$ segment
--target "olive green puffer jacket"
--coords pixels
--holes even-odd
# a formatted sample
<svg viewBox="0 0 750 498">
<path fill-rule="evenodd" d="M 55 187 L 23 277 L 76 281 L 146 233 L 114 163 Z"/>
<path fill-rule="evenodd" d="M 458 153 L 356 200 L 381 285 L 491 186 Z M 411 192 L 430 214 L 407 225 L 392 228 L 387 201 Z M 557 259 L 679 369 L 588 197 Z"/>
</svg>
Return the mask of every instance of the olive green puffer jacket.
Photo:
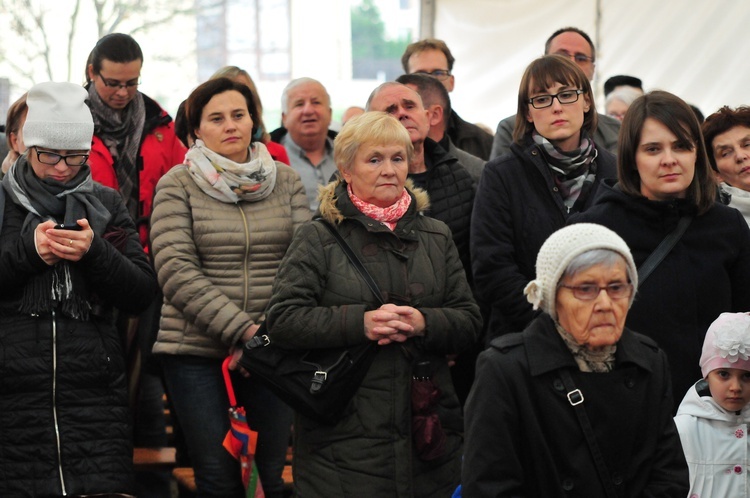
<svg viewBox="0 0 750 498">
<path fill-rule="evenodd" d="M 382 292 L 384 301 L 413 306 L 425 316 L 425 336 L 382 346 L 341 421 L 335 427 L 325 426 L 298 415 L 295 424 L 294 478 L 297 495 L 301 497 L 376 497 L 449 496 L 459 481 L 463 426 L 460 406 L 451 382 L 446 355 L 464 351 L 474 343 L 481 327 L 481 315 L 474 301 L 449 228 L 444 223 L 419 214 L 428 202 L 427 193 L 411 188 L 412 204 L 393 231 L 359 212 L 349 199 L 344 181 L 328 184 L 321 196 L 320 214 L 329 221 L 335 222 L 340 233 L 360 258 Z M 278 273 L 268 319 L 269 333 L 277 344 L 291 348 L 323 348 L 357 344 L 368 340 L 364 333 L 364 312 L 380 307 L 373 295 L 323 224 L 314 221 L 302 226 L 297 232 Z M 411 394 L 412 362 L 408 359 L 420 350 L 434 366 L 433 380 L 440 390 L 437 412 L 447 437 L 443 456 L 424 462 L 415 453 L 412 439 Z"/>
</svg>

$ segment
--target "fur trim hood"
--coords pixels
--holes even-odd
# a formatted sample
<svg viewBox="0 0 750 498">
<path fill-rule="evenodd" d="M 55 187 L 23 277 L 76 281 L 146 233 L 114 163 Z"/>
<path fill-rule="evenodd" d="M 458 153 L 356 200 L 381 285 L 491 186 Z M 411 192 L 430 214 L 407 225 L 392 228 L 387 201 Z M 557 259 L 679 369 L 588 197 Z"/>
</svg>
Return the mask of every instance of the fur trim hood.
<svg viewBox="0 0 750 498">
<path fill-rule="evenodd" d="M 320 202 L 319 209 L 320 216 L 329 222 L 339 224 L 343 221 L 344 217 L 337 204 L 337 190 L 340 185 L 346 185 L 345 181 L 341 178 L 330 182 L 326 185 L 319 188 L 318 198 Z M 430 204 L 427 192 L 414 186 L 412 181 L 407 179 L 405 183 L 405 188 L 416 202 L 417 211 L 421 213 L 429 209 Z"/>
</svg>

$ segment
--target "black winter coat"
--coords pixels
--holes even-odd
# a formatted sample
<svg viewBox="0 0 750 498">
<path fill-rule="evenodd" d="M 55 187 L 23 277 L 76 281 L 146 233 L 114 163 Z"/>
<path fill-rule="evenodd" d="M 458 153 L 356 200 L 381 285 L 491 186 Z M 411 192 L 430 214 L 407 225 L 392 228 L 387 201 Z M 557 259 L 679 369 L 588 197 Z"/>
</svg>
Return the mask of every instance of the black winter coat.
<svg viewBox="0 0 750 498">
<path fill-rule="evenodd" d="M 415 186 L 425 190 L 429 196 L 429 208 L 425 210 L 423 214 L 444 222 L 450 229 L 462 263 L 470 282 L 471 278 L 470 249 L 469 244 L 471 215 L 474 202 L 475 191 L 472 178 L 466 169 L 460 165 L 457 158 L 430 139 L 426 139 L 424 144 L 426 169 L 425 173 L 415 175 L 409 174 Z"/>
<path fill-rule="evenodd" d="M 549 316 L 544 314 L 533 321 L 524 332 L 507 335 L 494 340 L 490 348 L 481 354 L 478 361 L 476 382 L 465 407 L 466 439 L 462 476 L 463 498 L 527 497 L 531 498 L 602 497 L 606 496 L 574 408 L 568 400 L 560 372 L 568 369 L 575 385 L 583 395 L 583 404 L 618 497 L 686 497 L 688 492 L 688 469 L 671 412 L 672 398 L 666 357 L 652 340 L 626 329 L 617 345 L 614 369 L 608 373 L 582 373 Z"/>
<path fill-rule="evenodd" d="M 665 352 L 670 362 L 675 398 L 675 408 L 689 388 L 702 376 L 698 366 L 705 334 L 710 324 L 723 312 L 750 312 L 750 230 L 738 210 L 716 203 L 707 213 L 694 217 L 685 234 L 643 284 L 639 284 L 634 303 L 628 314 L 626 325 L 654 339 Z M 571 218 L 571 222 L 590 222 L 602 224 L 619 234 L 629 246 L 636 264 L 639 268 L 665 237 L 673 231 L 682 215 L 693 214 L 695 210 L 684 201 L 659 202 L 627 195 L 608 182 L 603 186 L 594 206 L 586 212 Z"/>
<path fill-rule="evenodd" d="M 506 333 L 522 331 L 535 315 L 523 292 L 524 287 L 534 278 L 537 253 L 548 236 L 564 226 L 570 215 L 542 153 L 529 137 L 524 148 L 514 143 L 511 147 L 511 153 L 492 160 L 485 166 L 475 199 L 471 223 L 471 255 L 475 294 L 483 310 L 487 343 L 493 338 Z M 598 148 L 596 180 L 583 208 L 592 205 L 601 179 L 616 178 L 615 156 L 605 150 Z"/>
<path fill-rule="evenodd" d="M 493 135 L 487 132 L 478 126 L 468 122 L 459 117 L 455 110 L 451 110 L 448 125 L 447 134 L 456 147 L 485 161 L 489 161 L 493 143 Z"/>
<path fill-rule="evenodd" d="M 0 237 L 0 386 L 0 497 L 40 497 L 87 494 L 132 493 L 132 445 L 122 341 L 114 326 L 113 306 L 127 313 L 139 313 L 152 301 L 156 292 L 156 279 L 133 224 L 117 191 L 95 184 L 95 193 L 113 216 L 105 234 L 118 226 L 128 233 L 122 253 L 101 236 L 95 236 L 88 253 L 71 268 L 85 280 L 95 306 L 88 321 L 73 320 L 55 309 L 49 314 L 30 316 L 17 311 L 24 286 L 33 275 L 51 270 L 37 254 L 32 233 L 21 237 L 20 230 L 27 213 L 6 197 L 4 220 Z"/>
</svg>

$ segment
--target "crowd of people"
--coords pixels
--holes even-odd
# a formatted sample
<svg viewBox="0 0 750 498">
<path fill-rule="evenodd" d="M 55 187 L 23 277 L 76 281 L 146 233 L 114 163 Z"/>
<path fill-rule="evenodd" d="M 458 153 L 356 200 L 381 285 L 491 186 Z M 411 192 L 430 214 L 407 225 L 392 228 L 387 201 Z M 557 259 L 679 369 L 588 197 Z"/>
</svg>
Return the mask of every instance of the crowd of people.
<svg viewBox="0 0 750 498">
<path fill-rule="evenodd" d="M 403 76 L 375 87 L 367 100 L 347 109 L 340 132 L 333 131 L 331 98 L 322 82 L 306 77 L 291 80 L 281 95 L 282 126 L 269 132 L 263 120 L 261 98 L 249 73 L 226 65 L 186 96 L 174 119 L 155 101 L 138 90 L 144 55 L 133 37 L 117 33 L 99 39 L 85 64 L 85 85 L 48 82 L 34 85 L 8 109 L 0 196 L 0 496 L 169 496 L 169 476 L 159 472 L 133 473 L 133 447 L 168 445 L 162 399 L 169 401 L 181 463 L 193 467 L 198 497 L 245 497 L 241 466 L 223 446 L 230 424 L 223 363 L 229 357 L 231 383 L 257 437 L 255 461 L 266 498 L 284 497 L 282 474 L 292 440 L 294 489 L 296 497 L 744 496 L 750 484 L 750 107 L 723 107 L 706 117 L 678 96 L 663 90 L 645 91 L 640 78 L 619 74 L 606 81 L 606 114 L 598 113 L 592 85 L 597 53 L 590 37 L 575 26 L 554 31 L 520 80 L 516 115 L 499 120 L 495 135 L 460 118 L 451 104 L 454 58 L 444 41 L 429 38 L 410 44 L 402 56 Z M 338 422 L 328 425 L 295 412 L 264 384 L 239 366 L 244 344 L 254 338 L 264 320 L 269 338 L 288 350 L 324 350 L 374 343 L 378 352 Z M 348 244 L 375 284 L 368 287 L 341 249 Z"/>
</svg>

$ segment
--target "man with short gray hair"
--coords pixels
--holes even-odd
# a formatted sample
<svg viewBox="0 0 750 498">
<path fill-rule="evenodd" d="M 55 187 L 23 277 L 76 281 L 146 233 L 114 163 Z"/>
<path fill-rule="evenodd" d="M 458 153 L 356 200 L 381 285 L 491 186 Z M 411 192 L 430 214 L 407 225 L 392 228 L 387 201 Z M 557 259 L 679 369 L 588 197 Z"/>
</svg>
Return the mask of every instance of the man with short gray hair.
<svg viewBox="0 0 750 498">
<path fill-rule="evenodd" d="M 329 129 L 332 113 L 329 94 L 320 82 L 311 78 L 299 78 L 291 81 L 284 89 L 281 97 L 282 113 L 282 126 L 270 134 L 272 140 L 282 144 L 287 150 L 292 168 L 300 174 L 312 211 L 316 211 L 319 203 L 317 199 L 319 185 L 325 185 L 337 170 L 333 157 L 333 140 L 336 134 Z"/>
</svg>

